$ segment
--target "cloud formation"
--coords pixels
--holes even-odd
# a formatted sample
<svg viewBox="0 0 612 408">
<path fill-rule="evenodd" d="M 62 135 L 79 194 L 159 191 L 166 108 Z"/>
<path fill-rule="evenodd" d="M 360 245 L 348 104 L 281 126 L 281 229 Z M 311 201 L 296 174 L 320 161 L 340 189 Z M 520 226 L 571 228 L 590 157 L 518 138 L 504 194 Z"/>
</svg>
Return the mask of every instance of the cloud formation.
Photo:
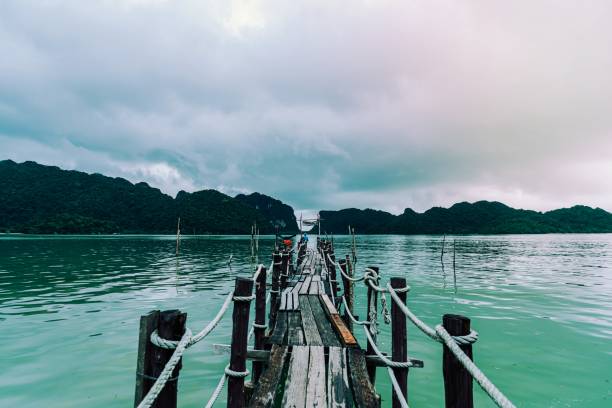
<svg viewBox="0 0 612 408">
<path fill-rule="evenodd" d="M 145 181 L 173 195 L 180 189 L 218 188 L 228 193 L 259 191 L 275 196 L 300 209 L 336 209 L 350 206 L 383 208 L 398 213 L 408 206 L 419 210 L 463 200 L 497 199 L 518 207 L 545 209 L 581 203 L 612 209 L 612 94 L 611 3 L 606 1 L 463 2 L 451 1 L 296 1 L 108 0 L 93 2 L 74 0 L 4 0 L 0 5 L 0 143 L 3 157 L 40 162 Z"/>
</svg>

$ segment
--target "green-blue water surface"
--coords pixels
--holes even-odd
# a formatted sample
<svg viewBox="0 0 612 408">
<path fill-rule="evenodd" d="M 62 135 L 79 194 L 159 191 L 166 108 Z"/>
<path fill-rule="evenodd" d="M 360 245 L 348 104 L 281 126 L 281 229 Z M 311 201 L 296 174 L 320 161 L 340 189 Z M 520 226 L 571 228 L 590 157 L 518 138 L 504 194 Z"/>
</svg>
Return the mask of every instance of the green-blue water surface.
<svg viewBox="0 0 612 408">
<path fill-rule="evenodd" d="M 188 324 L 194 331 L 202 328 L 216 313 L 235 276 L 249 274 L 250 237 L 240 236 L 183 237 L 181 256 L 174 256 L 174 236 L 106 236 L 102 237 L 0 236 L 0 407 L 124 407 L 132 405 L 139 315 L 153 309 L 179 308 L 188 313 Z M 357 241 L 359 274 L 366 265 L 379 265 L 384 280 L 391 276 L 405 276 L 413 289 L 408 296 L 409 307 L 429 325 L 440 323 L 443 313 L 458 313 L 470 317 L 481 338 L 474 347 L 475 363 L 520 407 L 612 407 L 612 235 L 447 236 L 443 271 L 440 260 L 442 237 L 426 236 L 360 236 Z M 180 377 L 179 407 L 201 407 L 208 399 L 228 358 L 213 352 L 212 343 L 229 343 L 231 321 L 227 317 L 206 340 L 187 351 Z M 409 354 L 425 361 L 425 368 L 409 371 L 409 402 L 412 407 L 443 407 L 442 349 L 409 324 Z M 385 406 L 390 406 L 390 387 L 385 370 L 378 369 L 377 386 Z M 261 237 L 259 254 L 263 263 L 269 264 L 273 238 Z M 334 237 L 337 255 L 348 253 L 348 237 Z M 475 384 L 475 402 L 478 407 L 494 406 Z M 390 350 L 389 327 L 382 324 L 381 349 Z M 365 316 L 364 291 L 360 286 L 357 292 L 357 309 Z M 456 286 L 453 277 L 453 241 L 455 245 Z M 231 271 L 226 264 L 229 255 L 234 254 Z M 224 406 L 224 394 L 217 405 Z M 357 335 L 363 345 L 362 332 Z"/>
</svg>

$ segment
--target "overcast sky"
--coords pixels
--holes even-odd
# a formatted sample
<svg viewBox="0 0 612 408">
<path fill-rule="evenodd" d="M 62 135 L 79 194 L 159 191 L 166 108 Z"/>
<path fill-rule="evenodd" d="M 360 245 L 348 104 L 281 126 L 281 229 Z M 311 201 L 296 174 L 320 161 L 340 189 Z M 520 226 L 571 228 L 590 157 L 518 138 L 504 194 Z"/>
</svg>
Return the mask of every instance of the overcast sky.
<svg viewBox="0 0 612 408">
<path fill-rule="evenodd" d="M 447 206 L 457 201 L 496 200 L 518 207 L 545 210 L 579 203 L 612 209 L 612 1 L 431 1 L 351 1 L 57 0 L 1 0 L 0 11 L 0 159 L 32 160 L 61 167 L 124 177 L 134 182 L 143 180 L 169 194 L 211 187 L 229 193 L 259 191 L 276 197 L 301 210 L 374 207 L 398 213 L 408 206 L 420 211 L 436 205 Z"/>
</svg>

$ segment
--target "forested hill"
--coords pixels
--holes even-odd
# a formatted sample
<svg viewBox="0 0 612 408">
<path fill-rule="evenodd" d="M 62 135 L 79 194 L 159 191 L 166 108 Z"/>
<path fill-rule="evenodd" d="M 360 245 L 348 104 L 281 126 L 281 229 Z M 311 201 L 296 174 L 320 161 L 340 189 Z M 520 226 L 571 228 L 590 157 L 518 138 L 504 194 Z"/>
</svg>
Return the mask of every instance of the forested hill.
<svg viewBox="0 0 612 408">
<path fill-rule="evenodd" d="M 248 199 L 231 197 L 215 190 L 205 190 L 192 193 L 180 191 L 175 199 L 144 183 L 133 184 L 125 179 L 65 170 L 32 162 L 16 163 L 10 160 L 0 161 L 0 232 L 49 233 L 176 233 L 177 218 L 181 216 L 181 229 L 184 234 L 203 234 L 207 233 L 230 234 L 248 234 L 254 221 L 258 223 L 261 233 L 273 233 L 277 224 L 284 225 L 280 231 L 296 232 L 297 224 L 292 209 L 278 200 L 259 194 L 256 200 L 272 202 L 272 206 L 261 209 Z"/>
<path fill-rule="evenodd" d="M 482 234 L 566 233 L 595 233 L 612 232 L 612 214 L 601 209 L 582 206 L 577 206 L 545 212 L 515 209 L 498 202 L 479 201 L 474 203 L 461 202 L 449 208 L 434 207 L 422 213 L 418 213 L 408 208 L 401 215 L 394 215 L 386 212 L 368 209 L 362 210 L 352 208 L 336 211 L 321 211 L 322 223 L 322 232 L 346 234 L 348 225 L 354 227 L 357 233 L 366 234 Z"/>
</svg>

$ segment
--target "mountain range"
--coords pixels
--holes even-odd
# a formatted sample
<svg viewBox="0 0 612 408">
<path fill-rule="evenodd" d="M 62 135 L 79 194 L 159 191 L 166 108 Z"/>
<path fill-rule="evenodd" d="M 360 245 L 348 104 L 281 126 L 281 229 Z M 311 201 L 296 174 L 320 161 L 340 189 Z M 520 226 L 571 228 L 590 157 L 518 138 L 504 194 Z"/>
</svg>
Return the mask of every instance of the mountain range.
<svg viewBox="0 0 612 408">
<path fill-rule="evenodd" d="M 173 198 L 143 182 L 134 184 L 124 179 L 63 169 L 28 161 L 20 164 L 7 159 L 0 162 L 0 232 L 49 233 L 176 233 L 178 217 L 181 217 L 181 232 L 188 234 L 250 234 L 252 224 L 256 222 L 262 234 L 275 232 L 277 225 L 282 232 L 296 232 L 298 228 L 295 216 L 291 207 L 273 198 L 257 193 L 232 197 L 212 189 L 189 193 L 182 190 Z"/>
<path fill-rule="evenodd" d="M 0 161 L 0 232 L 41 233 L 119 233 L 172 234 L 176 232 L 177 218 L 181 217 L 181 231 L 185 234 L 250 234 L 252 224 L 256 222 L 262 234 L 298 232 L 298 227 L 293 208 L 279 200 L 259 193 L 242 194 L 232 197 L 212 189 L 193 192 L 180 191 L 174 198 L 143 182 L 134 184 L 126 180 L 43 165 L 30 161 L 19 163 L 9 160 Z M 352 208 L 335 211 L 321 211 L 321 231 L 336 234 L 347 233 L 349 224 L 359 234 L 509 234 L 536 233 L 595 233 L 612 232 L 612 215 L 603 209 L 579 206 L 544 212 L 512 208 L 499 202 L 480 201 L 473 203 L 462 202 L 448 208 L 434 207 L 420 214 L 408 208 L 400 216 L 377 210 Z"/>
</svg>

